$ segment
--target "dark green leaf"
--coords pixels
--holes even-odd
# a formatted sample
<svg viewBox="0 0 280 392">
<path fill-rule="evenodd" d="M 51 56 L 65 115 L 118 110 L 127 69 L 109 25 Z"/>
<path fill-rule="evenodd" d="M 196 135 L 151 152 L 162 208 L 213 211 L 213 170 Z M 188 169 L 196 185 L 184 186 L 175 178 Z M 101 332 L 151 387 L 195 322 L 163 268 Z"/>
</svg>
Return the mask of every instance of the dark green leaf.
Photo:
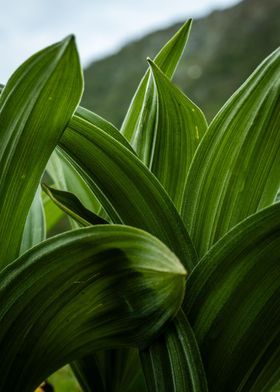
<svg viewBox="0 0 280 392">
<path fill-rule="evenodd" d="M 115 139 L 97 127 L 82 118 L 74 115 L 60 141 L 60 145 L 64 152 L 82 175 L 98 198 L 112 221 L 116 223 L 122 223 L 141 228 L 155 235 L 171 248 L 189 270 L 194 264 L 195 252 L 181 219 L 170 199 L 158 181 L 135 155 Z"/>
<path fill-rule="evenodd" d="M 271 387 L 279 381 L 280 349 L 279 351 L 280 332 L 280 203 L 271 206 L 255 214 L 234 228 L 216 244 L 210 250 L 199 263 L 188 279 L 184 307 L 195 333 L 201 352 L 209 385 L 209 391 L 230 392 L 262 392 L 272 390 L 267 385 Z"/>
<path fill-rule="evenodd" d="M 141 357 L 149 392 L 175 392 L 179 391 L 190 392 L 208 392 L 207 383 L 199 351 L 195 337 L 186 317 L 181 310 L 172 324 L 168 327 L 168 331 L 160 337 L 147 349 L 141 352 Z"/>
<path fill-rule="evenodd" d="M 52 238 L 33 248 L 3 270 L 0 274 L 0 296 L 1 300 L 0 315 L 0 391 L 29 392 L 54 371 L 62 366 L 94 351 L 116 347 L 147 345 L 159 332 L 167 321 L 174 317 L 180 306 L 183 299 L 186 273 L 176 256 L 162 243 L 150 234 L 131 227 L 114 225 L 103 225 L 74 230 Z"/>
<path fill-rule="evenodd" d="M 44 190 L 56 205 L 81 225 L 86 226 L 100 224 L 107 224 L 108 222 L 103 219 L 86 208 L 84 206 L 76 196 L 70 192 L 62 191 L 49 187 L 44 183 L 42 186 Z"/>
<path fill-rule="evenodd" d="M 122 348 L 122 349 L 98 352 L 94 354 L 87 356 L 71 365 L 71 366 L 81 385 L 84 391 L 113 392 L 136 392 L 140 391 L 145 392 L 146 390 L 142 369 L 137 349 L 132 349 Z"/>
<path fill-rule="evenodd" d="M 182 216 L 197 250 L 201 256 L 220 238 L 232 227 L 253 213 L 273 203 L 280 185 L 280 101 L 279 97 L 280 85 L 280 50 L 276 50 L 257 69 L 252 75 L 230 99 L 218 114 L 211 124 L 205 136 L 200 144 L 191 167 L 186 186 Z"/>
</svg>

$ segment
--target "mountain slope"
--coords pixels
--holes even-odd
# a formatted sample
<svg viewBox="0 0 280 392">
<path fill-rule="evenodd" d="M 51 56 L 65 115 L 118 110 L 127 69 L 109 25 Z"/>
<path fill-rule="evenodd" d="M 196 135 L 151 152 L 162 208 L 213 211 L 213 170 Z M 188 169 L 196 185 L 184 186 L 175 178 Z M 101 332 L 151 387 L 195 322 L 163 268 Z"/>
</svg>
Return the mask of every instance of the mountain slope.
<svg viewBox="0 0 280 392">
<path fill-rule="evenodd" d="M 280 3 L 278 0 L 246 0 L 233 7 L 225 10 L 212 12 L 209 16 L 194 21 L 192 30 L 187 49 L 176 72 L 174 80 L 178 86 L 205 111 L 207 118 L 211 119 L 225 101 L 242 83 L 262 60 L 279 45 L 280 24 L 279 26 Z M 139 40 L 128 44 L 116 54 L 91 64 L 85 71 L 85 92 L 82 104 L 108 119 L 118 126 L 120 126 L 135 90 L 147 66 L 145 60 L 148 56 L 153 58 L 161 47 L 177 30 L 181 26 L 181 22 L 166 29 L 150 34 Z"/>
</svg>

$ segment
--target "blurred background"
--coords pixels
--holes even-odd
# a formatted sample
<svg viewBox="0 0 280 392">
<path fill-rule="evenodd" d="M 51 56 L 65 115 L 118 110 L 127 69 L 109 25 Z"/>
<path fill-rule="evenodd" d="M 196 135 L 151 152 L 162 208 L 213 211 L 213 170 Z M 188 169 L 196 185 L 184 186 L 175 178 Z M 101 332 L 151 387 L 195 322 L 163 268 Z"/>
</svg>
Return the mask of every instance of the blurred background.
<svg viewBox="0 0 280 392">
<path fill-rule="evenodd" d="M 182 0 L 165 1 L 159 0 L 135 2 L 127 0 L 83 0 L 79 2 L 72 0 L 17 0 L 8 2 L 0 0 L 1 7 L 0 38 L 1 57 L 0 68 L 0 82 L 4 84 L 13 71 L 31 54 L 71 33 L 76 35 L 80 54 L 85 73 L 85 92 L 81 104 L 105 117 L 116 125 L 120 126 L 134 92 L 147 66 L 146 57 L 153 57 L 167 40 L 171 37 L 184 21 L 191 17 L 194 21 L 189 43 L 176 74 L 174 81 L 192 99 L 201 107 L 209 121 L 229 96 L 234 92 L 262 60 L 279 45 L 280 26 L 279 22 L 280 6 L 279 0 L 202 0 L 194 2 Z"/>
<path fill-rule="evenodd" d="M 61 39 L 71 33 L 75 33 L 84 70 L 85 80 L 85 89 L 82 105 L 105 117 L 119 127 L 139 82 L 147 67 L 146 58 L 154 56 L 188 18 L 194 18 L 192 30 L 188 45 L 175 75 L 174 81 L 205 113 L 210 121 L 228 98 L 245 80 L 262 60 L 279 45 L 280 27 L 279 19 L 280 11 L 280 0 L 201 0 L 197 1 L 175 0 L 143 0 L 136 2 L 125 0 L 32 0 L 14 0 L 8 1 L 0 0 L 1 9 L 0 36 L 1 59 L 0 64 L 0 83 L 6 83 L 13 71 L 27 58 L 36 51 Z M 50 378 L 57 392 L 81 391 L 68 366 Z"/>
</svg>

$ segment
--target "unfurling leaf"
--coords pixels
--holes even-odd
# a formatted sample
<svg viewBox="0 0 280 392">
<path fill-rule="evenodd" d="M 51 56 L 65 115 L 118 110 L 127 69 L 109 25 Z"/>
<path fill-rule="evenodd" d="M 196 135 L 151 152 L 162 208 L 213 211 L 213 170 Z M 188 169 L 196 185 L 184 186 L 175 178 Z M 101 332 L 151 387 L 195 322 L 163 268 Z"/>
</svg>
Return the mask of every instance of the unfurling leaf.
<svg viewBox="0 0 280 392">
<path fill-rule="evenodd" d="M 167 321 L 174 317 L 183 300 L 186 272 L 174 254 L 161 242 L 149 234 L 134 228 L 115 225 L 103 225 L 74 230 L 53 238 L 33 248 L 3 270 L 0 274 L 0 296 L 1 300 L 0 317 L 0 391 L 29 392 L 54 371 L 63 365 L 97 350 L 130 346 L 143 346 L 149 343 L 159 332 Z"/>
</svg>

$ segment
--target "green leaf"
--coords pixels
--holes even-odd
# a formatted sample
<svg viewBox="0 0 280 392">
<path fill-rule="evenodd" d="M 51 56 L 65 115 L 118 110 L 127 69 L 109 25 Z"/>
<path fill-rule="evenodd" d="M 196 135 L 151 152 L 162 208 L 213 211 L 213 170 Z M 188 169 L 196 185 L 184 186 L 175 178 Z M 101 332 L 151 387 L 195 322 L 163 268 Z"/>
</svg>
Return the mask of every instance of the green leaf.
<svg viewBox="0 0 280 392">
<path fill-rule="evenodd" d="M 280 50 L 278 49 L 265 60 L 252 75 L 230 99 L 218 114 L 211 124 L 197 151 L 192 164 L 186 185 L 182 216 L 200 257 L 220 238 L 231 228 L 250 215 L 263 208 L 273 203 L 280 185 L 280 128 L 280 101 L 279 97 L 280 75 Z"/>
<path fill-rule="evenodd" d="M 280 352 L 279 348 L 280 330 L 280 257 L 280 204 L 278 203 L 263 210 L 250 217 L 231 230 L 228 234 L 215 244 L 199 263 L 190 276 L 187 283 L 184 307 L 194 331 L 200 348 L 209 386 L 209 390 L 223 392 L 257 392 L 271 391 L 264 386 L 279 382 L 279 374 Z"/>
<path fill-rule="evenodd" d="M 109 219 L 107 215 L 96 198 L 95 195 L 72 164 L 62 155 L 58 149 L 52 155 L 48 163 L 47 170 L 54 182 L 55 186 L 61 190 L 68 191 L 75 194 L 79 198 L 86 208 L 108 221 Z M 123 144 L 127 148 L 134 153 L 132 147 L 113 125 L 104 119 L 92 112 L 79 106 L 76 111 L 76 116 L 88 122 L 101 129 L 109 135 L 113 137 Z"/>
<path fill-rule="evenodd" d="M 115 390 L 119 387 L 121 391 L 123 387 L 128 388 L 129 383 L 132 383 L 132 389 L 138 380 L 137 373 L 133 368 L 133 379 L 123 378 L 123 369 L 127 369 L 136 355 L 123 355 L 124 350 L 108 350 L 105 352 L 99 353 L 99 355 L 93 354 L 79 360 L 72 366 L 84 390 L 91 390 L 91 388 L 102 388 L 102 379 L 105 386 L 109 388 L 108 383 L 113 383 Z M 79 196 L 80 200 L 87 205 L 89 209 L 98 213 L 98 215 L 94 215 L 91 211 L 87 210 L 77 202 L 72 200 L 70 207 L 68 197 L 65 201 L 65 193 L 63 196 L 64 200 L 73 212 L 73 208 L 78 215 L 72 216 L 77 219 L 79 214 L 84 224 L 83 218 L 88 219 L 92 224 L 101 223 L 101 219 L 99 215 L 109 219 L 107 215 L 96 198 L 94 194 L 88 187 L 78 172 L 70 162 L 58 150 L 51 158 L 48 168 L 50 173 L 55 180 L 55 184 L 61 189 L 70 190 Z M 82 118 L 116 139 L 132 152 L 134 152 L 130 145 L 114 126 L 94 113 L 83 108 L 79 107 L 76 112 L 76 116 Z M 106 359 L 107 367 L 100 366 L 100 359 L 104 356 Z M 120 362 L 116 365 L 116 358 Z M 71 199 L 76 196 L 71 195 Z M 109 381 L 107 375 L 110 374 Z M 108 223 L 103 220 L 102 223 Z M 130 353 L 131 350 L 125 350 Z"/>
<path fill-rule="evenodd" d="M 156 89 L 157 105 L 157 119 L 153 141 L 153 146 L 150 158 L 150 169 L 159 180 L 172 199 L 178 211 L 182 210 L 181 209 L 185 186 L 187 176 L 192 159 L 202 137 L 206 131 L 207 125 L 205 118 L 201 110 L 176 87 L 170 81 L 150 59 L 149 61 Z"/>
<path fill-rule="evenodd" d="M 78 361 L 76 361 L 71 364 L 71 368 L 82 389 L 83 392 L 89 392 L 93 391 L 102 392 L 106 392 L 106 391 L 102 374 L 103 369 L 101 370 L 99 366 L 98 361 L 96 358 L 95 354 L 91 354 L 86 356 Z M 104 353 L 104 357 L 106 352 L 105 350 L 100 353 Z M 112 374 L 110 374 L 110 379 L 113 379 Z"/>
<path fill-rule="evenodd" d="M 157 180 L 139 159 L 134 154 L 115 138 L 82 118 L 74 116 L 64 134 L 60 143 L 65 153 L 71 157 L 71 161 L 88 182 L 92 189 L 100 199 L 102 205 L 114 223 L 124 223 L 144 229 L 155 235 L 167 244 L 176 254 L 188 269 L 192 268 L 194 264 L 195 253 L 180 217 L 168 196 Z"/>
<path fill-rule="evenodd" d="M 53 45 L 37 53 L 24 63 L 10 78 L 0 97 L 0 176 L 0 265 L 4 266 L 14 259 L 18 254 L 26 218 L 44 169 L 51 153 L 55 147 L 66 125 L 80 100 L 83 84 L 79 59 L 76 49 L 74 38 L 70 36 L 61 42 Z"/>
<path fill-rule="evenodd" d="M 186 317 L 181 310 L 172 324 L 168 328 L 168 332 L 161 336 L 147 349 L 141 352 L 142 363 L 149 391 L 154 392 L 169 392 L 173 391 L 196 392 L 208 392 L 207 383 L 199 351 L 195 337 Z"/>
<path fill-rule="evenodd" d="M 97 350 L 119 347 L 146 345 L 158 334 L 168 320 L 174 317 L 180 306 L 184 295 L 185 279 L 186 272 L 174 254 L 159 240 L 145 232 L 131 227 L 112 225 L 103 225 L 74 230 L 52 238 L 33 248 L 3 270 L 0 274 L 0 295 L 2 304 L 0 310 L 0 391 L 29 392 L 54 371 L 63 365 Z"/>
<path fill-rule="evenodd" d="M 24 253 L 28 249 L 41 242 L 46 238 L 46 230 L 45 215 L 42 201 L 41 192 L 41 186 L 39 186 L 37 190 L 29 211 L 25 224 L 20 250 L 20 254 Z"/>
<path fill-rule="evenodd" d="M 122 348 L 122 349 L 98 352 L 92 355 L 87 356 L 77 362 L 72 363 L 71 366 L 79 382 L 82 387 L 83 391 L 114 392 L 124 392 L 146 391 L 145 382 L 137 349 L 132 349 Z"/>
<path fill-rule="evenodd" d="M 84 206 L 76 196 L 70 192 L 62 191 L 49 187 L 44 183 L 42 186 L 47 195 L 50 197 L 53 202 L 67 214 L 80 224 L 80 225 L 85 226 L 100 224 L 107 224 L 108 222 L 103 219 L 86 208 Z"/>
<path fill-rule="evenodd" d="M 50 158 L 47 165 L 47 172 L 51 177 L 53 181 L 53 185 L 57 188 L 63 191 L 67 191 L 74 194 L 78 197 L 88 210 L 94 211 L 95 213 L 99 212 L 100 208 L 100 204 L 86 183 L 80 175 L 72 164 L 63 156 L 58 149 L 55 149 Z M 74 224 L 74 228 L 78 228 Z"/>
<path fill-rule="evenodd" d="M 141 81 L 132 101 L 122 126 L 121 132 L 127 139 L 133 147 L 142 161 L 149 166 L 152 153 L 156 116 L 156 97 L 149 69 Z M 188 20 L 181 28 L 161 50 L 154 60 L 158 67 L 165 73 L 168 78 L 172 77 L 180 60 L 188 39 L 192 21 Z"/>
<path fill-rule="evenodd" d="M 79 106 L 75 114 L 76 116 L 81 118 L 86 121 L 101 129 L 110 136 L 111 136 L 126 147 L 128 149 L 132 152 L 135 153 L 135 152 L 127 140 L 125 139 L 117 128 L 109 122 L 96 114 L 95 113 L 80 106 Z"/>
<path fill-rule="evenodd" d="M 46 221 L 46 228 L 47 236 L 54 229 L 56 225 L 58 225 L 65 215 L 63 211 L 57 207 L 49 197 L 45 194 L 43 194 L 43 203 Z"/>
<path fill-rule="evenodd" d="M 116 139 L 82 118 L 74 115 L 62 137 L 59 144 L 65 155 L 82 175 L 98 198 L 106 212 L 114 223 L 122 223 L 141 228 L 156 236 L 174 251 L 187 268 L 191 269 L 194 265 L 195 251 L 189 238 L 183 223 L 172 202 L 158 181 L 135 155 Z"/>
</svg>

